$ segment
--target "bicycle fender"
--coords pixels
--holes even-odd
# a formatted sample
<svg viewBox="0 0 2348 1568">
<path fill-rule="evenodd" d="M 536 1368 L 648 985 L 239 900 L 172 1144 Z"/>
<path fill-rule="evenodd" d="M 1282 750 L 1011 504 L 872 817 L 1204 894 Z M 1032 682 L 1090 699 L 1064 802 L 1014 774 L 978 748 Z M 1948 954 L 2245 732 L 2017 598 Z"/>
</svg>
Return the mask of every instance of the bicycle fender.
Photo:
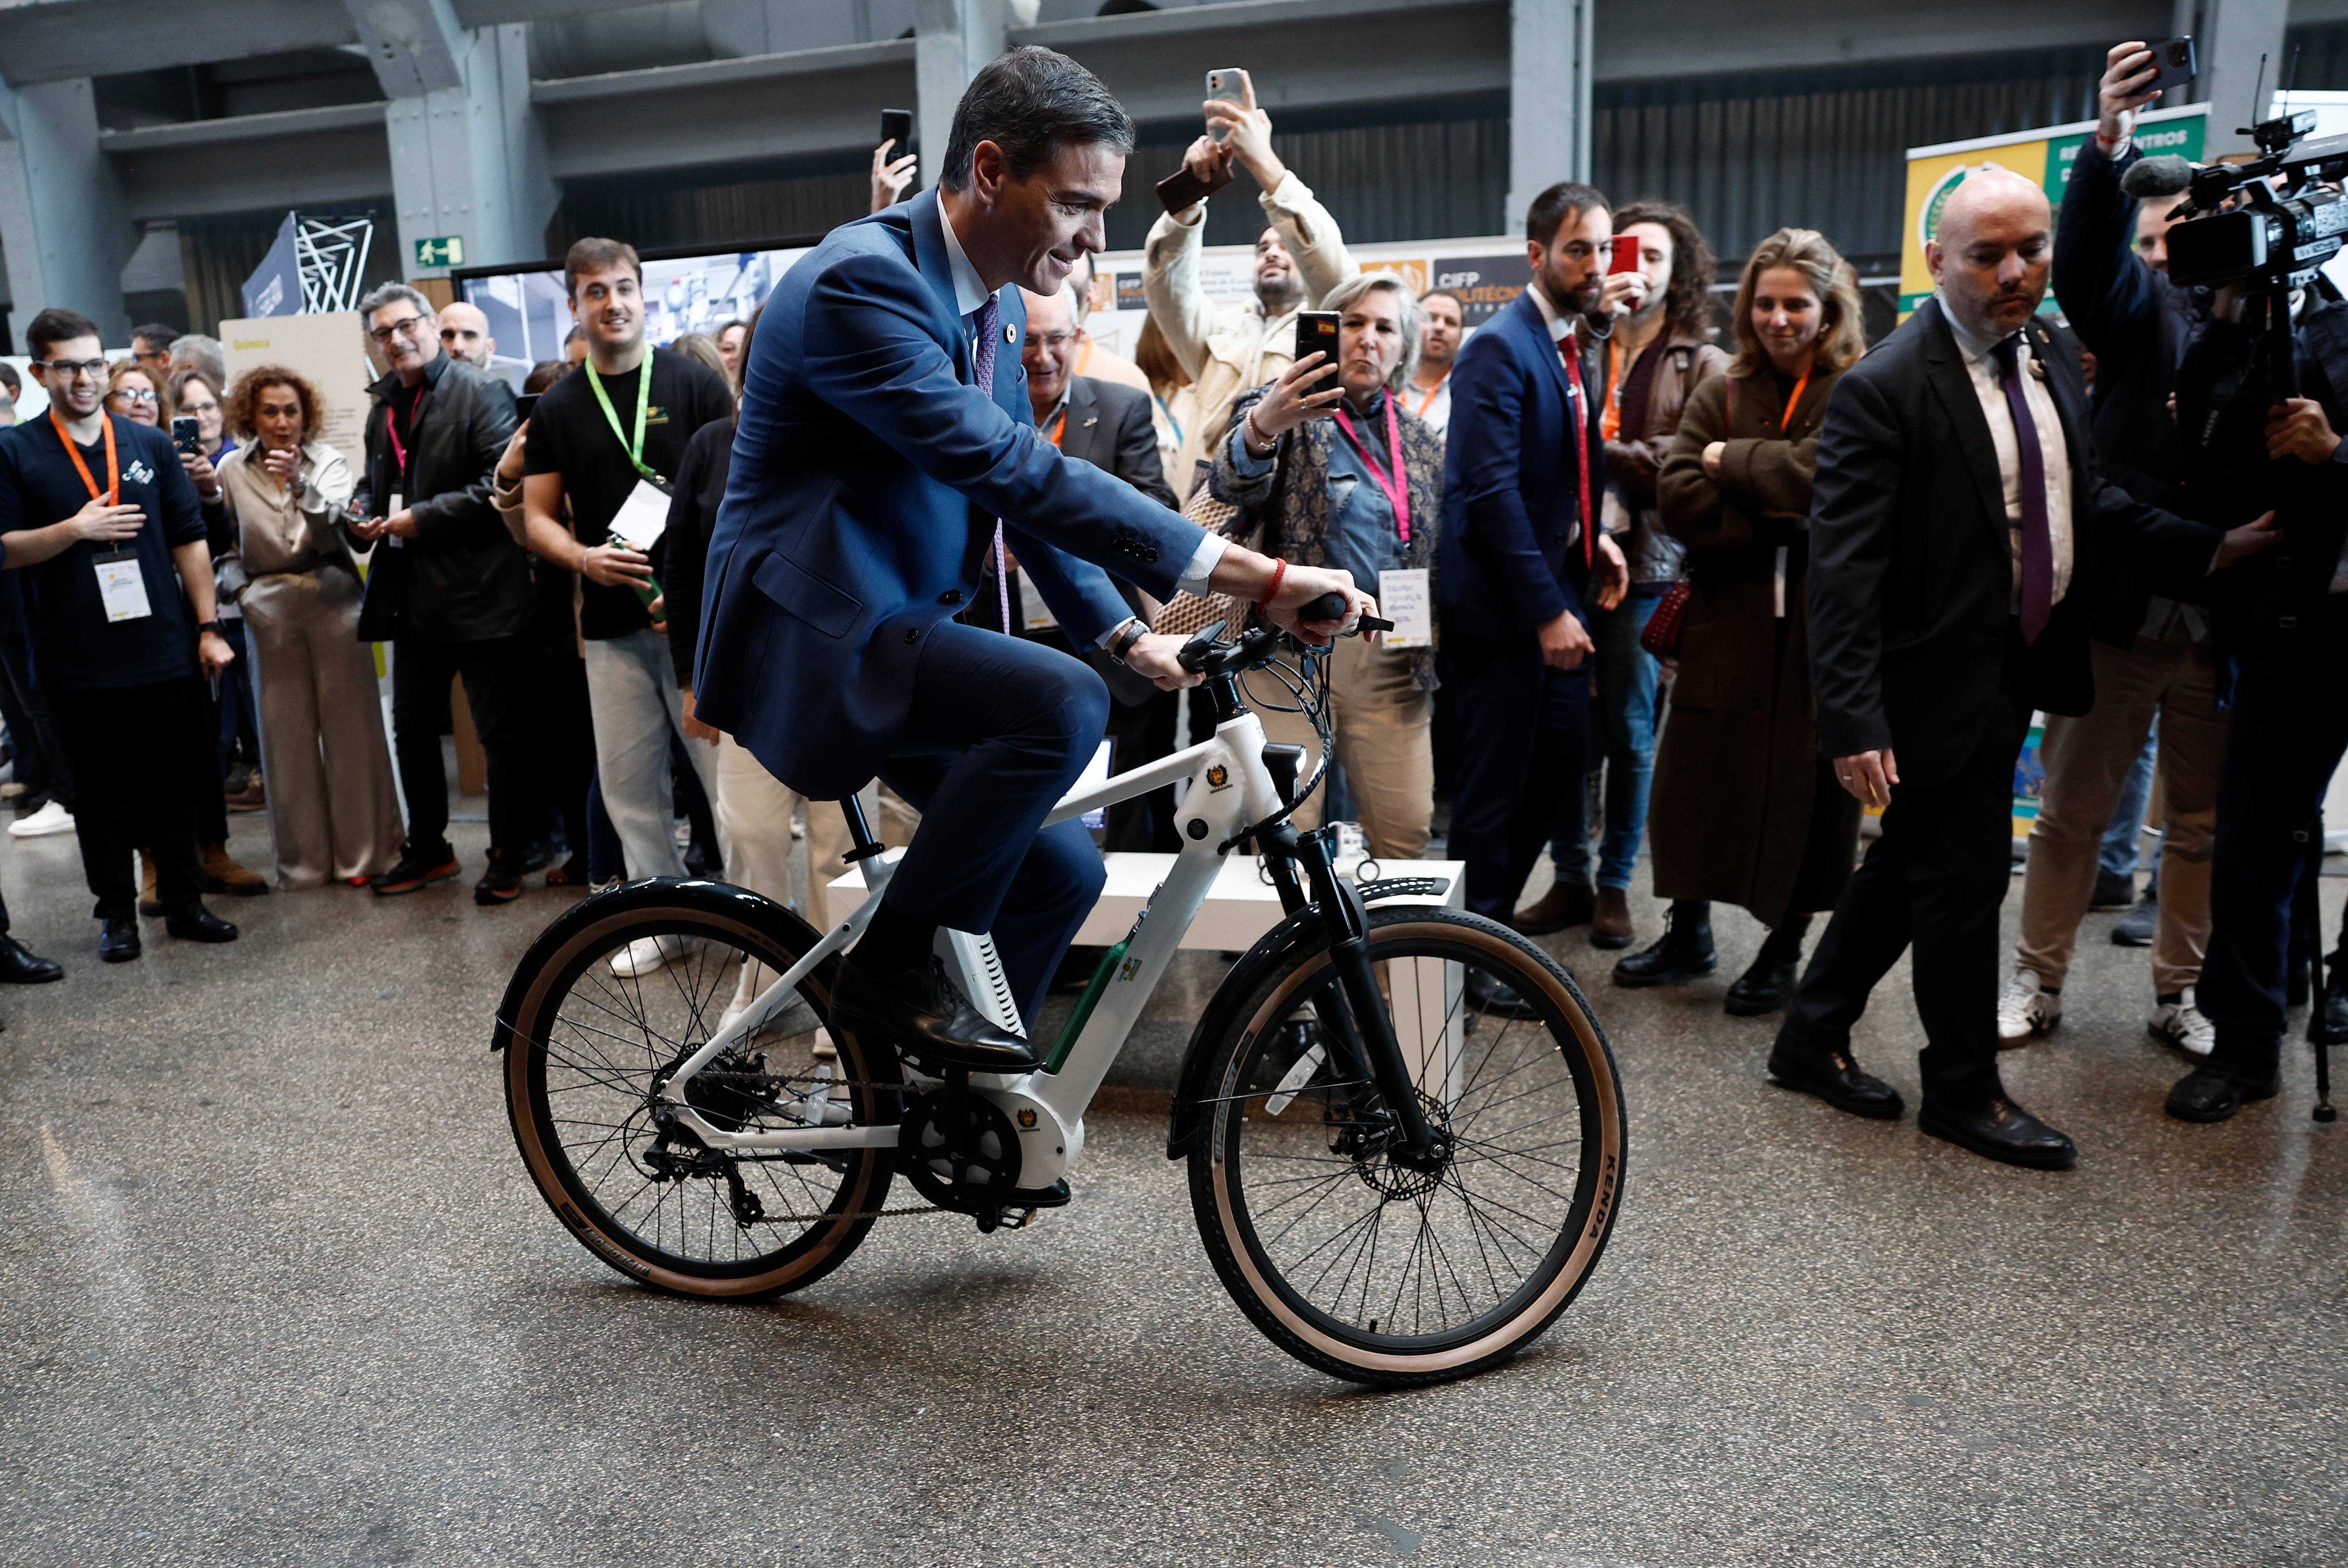
<svg viewBox="0 0 2348 1568">
<path fill-rule="evenodd" d="M 1167 1156 L 1170 1161 L 1186 1158 L 1193 1142 L 1207 1129 L 1202 1105 L 1214 1043 L 1236 1022 L 1239 1011 L 1265 974 L 1280 966 L 1298 947 L 1325 939 L 1319 910 L 1310 905 L 1279 923 L 1242 955 L 1211 995 L 1198 1022 L 1187 1049 L 1172 1102 Z"/>
<path fill-rule="evenodd" d="M 497 1009 L 489 1048 L 500 1052 L 513 1043 L 516 1031 L 512 1023 L 530 983 L 555 951 L 571 941 L 581 927 L 645 908 L 690 908 L 774 932 L 778 937 L 802 937 L 809 946 L 822 936 L 786 905 L 749 890 L 706 879 L 645 878 L 588 897 L 556 918 L 535 939 L 515 970 Z"/>
</svg>

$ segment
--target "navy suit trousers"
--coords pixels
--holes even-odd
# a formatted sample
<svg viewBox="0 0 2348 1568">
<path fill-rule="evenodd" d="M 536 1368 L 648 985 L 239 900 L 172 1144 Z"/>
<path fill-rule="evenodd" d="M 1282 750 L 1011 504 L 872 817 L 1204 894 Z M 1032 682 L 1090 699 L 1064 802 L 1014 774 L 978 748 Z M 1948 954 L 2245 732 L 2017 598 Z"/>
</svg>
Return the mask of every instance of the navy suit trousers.
<svg viewBox="0 0 2348 1568">
<path fill-rule="evenodd" d="M 1042 828 L 1042 820 L 1079 778 L 1103 739 L 1110 701 L 1101 676 L 1082 661 L 1031 642 L 952 622 L 931 628 L 917 667 L 908 718 L 879 777 L 923 812 L 922 820 L 884 896 L 891 908 L 912 919 L 970 933 L 992 933 L 1024 1021 L 1033 1027 L 1058 961 L 1097 899 L 1106 876 L 1099 851 L 1079 820 Z"/>
<path fill-rule="evenodd" d="M 1574 669 L 1552 668 L 1542 662 L 1537 642 L 1529 636 L 1500 643 L 1447 630 L 1439 670 L 1444 696 L 1458 709 L 1457 757 L 1448 853 L 1466 863 L 1466 903 L 1470 911 L 1506 923 L 1540 851 L 1573 807 L 1587 770 L 1592 665 L 1587 661 Z"/>
</svg>

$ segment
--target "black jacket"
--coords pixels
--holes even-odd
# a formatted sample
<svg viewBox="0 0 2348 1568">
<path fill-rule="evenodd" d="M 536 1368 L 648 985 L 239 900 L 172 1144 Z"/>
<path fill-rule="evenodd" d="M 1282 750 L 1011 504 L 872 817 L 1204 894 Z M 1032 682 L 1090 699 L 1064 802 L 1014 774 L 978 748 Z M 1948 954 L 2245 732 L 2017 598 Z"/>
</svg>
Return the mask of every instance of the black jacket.
<svg viewBox="0 0 2348 1568">
<path fill-rule="evenodd" d="M 2137 501 L 2102 478 L 2087 432 L 2087 402 L 2076 350 L 2041 320 L 2031 323 L 2027 340 L 2058 409 L 2073 474 L 2071 585 L 2035 645 L 2023 645 L 2014 624 L 2009 534 L 1993 440 L 1956 342 L 1936 300 L 1929 301 L 1835 386 L 1820 437 L 1810 530 L 1809 614 L 1819 746 L 1828 757 L 1893 747 L 1902 780 L 1927 784 L 1946 777 L 1978 746 L 1987 726 L 2019 703 L 2065 716 L 2085 713 L 2094 698 L 2086 635 L 2098 575 L 2120 552 L 2146 554 L 2161 573 L 2189 580 L 2207 567 L 2220 533 Z"/>
<path fill-rule="evenodd" d="M 2182 493 L 2189 466 L 2170 405 L 2183 360 L 2209 324 L 2210 290 L 2179 288 L 2141 259 L 2134 249 L 2139 202 L 2121 190 L 2121 178 L 2140 155 L 2134 148 L 2116 162 L 2097 150 L 2091 138 L 2079 150 L 2056 219 L 2052 289 L 2078 340 L 2097 358 L 2089 427 L 2106 477 L 2137 500 L 2199 517 Z M 2141 557 L 2124 553 L 2099 574 L 2090 609 L 2090 632 L 2101 641 L 2127 649 L 2147 617 L 2147 600 L 2155 590 Z M 2180 598 L 2208 603 L 2206 585 L 2178 583 Z"/>
<path fill-rule="evenodd" d="M 491 500 L 494 469 L 520 419 L 507 384 L 440 354 L 428 363 L 404 484 L 387 438 L 392 394 L 401 384 L 389 375 L 370 388 L 375 401 L 366 419 L 365 483 L 375 511 L 396 490 L 415 515 L 418 534 L 400 546 L 407 580 L 400 635 L 428 642 L 468 641 L 522 634 L 529 627 L 531 589 L 527 558 L 499 517 Z"/>
</svg>

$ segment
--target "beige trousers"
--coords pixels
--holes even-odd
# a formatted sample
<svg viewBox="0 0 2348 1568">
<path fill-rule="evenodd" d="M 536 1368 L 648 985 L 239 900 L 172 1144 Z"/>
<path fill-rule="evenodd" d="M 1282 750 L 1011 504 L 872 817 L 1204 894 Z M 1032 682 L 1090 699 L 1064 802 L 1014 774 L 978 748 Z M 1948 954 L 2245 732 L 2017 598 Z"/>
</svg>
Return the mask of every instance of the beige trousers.
<svg viewBox="0 0 2348 1568">
<path fill-rule="evenodd" d="M 716 765 L 716 792 L 714 805 L 725 843 L 726 881 L 795 908 L 791 872 L 793 815 L 802 799 L 728 735 L 720 739 Z M 829 883 L 846 870 L 841 858 L 851 843 L 843 815 L 837 801 L 807 801 L 808 904 L 798 912 L 820 934 L 831 928 Z M 763 965 L 747 965 L 728 1010 L 745 1007 L 777 976 Z"/>
<path fill-rule="evenodd" d="M 254 578 L 242 601 L 260 687 L 259 720 L 266 791 L 281 882 L 291 890 L 388 871 L 398 858 L 403 831 L 371 651 L 355 638 L 360 585 L 351 573 L 331 567 L 310 573 Z"/>
<path fill-rule="evenodd" d="M 2044 782 L 2039 813 L 2030 835 L 2017 963 L 2051 987 L 2062 985 L 2075 951 L 2077 929 L 2092 896 L 2101 840 L 2128 771 L 2144 747 L 2154 714 L 2160 716 L 2157 771 L 2165 825 L 2159 874 L 2159 917 L 2151 961 L 2156 993 L 2178 992 L 2197 981 L 2208 940 L 2216 797 L 2228 719 L 2215 706 L 2216 669 L 2209 655 L 2179 625 L 2162 640 L 2139 637 L 2129 652 L 2091 642 L 2096 702 L 2089 714 L 2077 717 L 2048 717 L 2043 741 Z"/>
<path fill-rule="evenodd" d="M 1430 732 L 1431 696 L 1416 686 L 1409 654 L 1352 637 L 1338 640 L 1331 655 L 1330 694 L 1337 759 L 1344 769 L 1371 855 L 1381 860 L 1413 860 L 1423 854 L 1431 829 L 1434 780 Z M 1303 715 L 1257 709 L 1269 742 L 1303 745 L 1306 752 L 1299 780 L 1318 766 L 1319 740 L 1313 726 Z M 1317 790 L 1292 819 L 1301 829 L 1317 827 L 1322 820 L 1323 795 Z M 1251 676 L 1249 690 L 1269 698 L 1293 701 L 1269 674 Z"/>
</svg>

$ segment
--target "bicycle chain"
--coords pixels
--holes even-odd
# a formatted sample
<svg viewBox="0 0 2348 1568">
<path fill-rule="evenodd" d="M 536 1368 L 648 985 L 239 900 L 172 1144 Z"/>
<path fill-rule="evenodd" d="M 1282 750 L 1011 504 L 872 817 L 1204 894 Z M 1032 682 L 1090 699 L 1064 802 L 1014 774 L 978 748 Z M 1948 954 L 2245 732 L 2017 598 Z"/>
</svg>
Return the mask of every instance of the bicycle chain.
<svg viewBox="0 0 2348 1568">
<path fill-rule="evenodd" d="M 880 1093 L 904 1093 L 908 1088 L 906 1084 L 786 1075 L 705 1072 L 695 1077 L 738 1087 L 795 1087 L 859 1089 Z M 761 1215 L 752 1224 L 807 1224 L 843 1221 L 853 1222 L 931 1213 L 959 1212 L 934 1204 L 835 1213 L 829 1212 L 811 1214 Z"/>
</svg>

